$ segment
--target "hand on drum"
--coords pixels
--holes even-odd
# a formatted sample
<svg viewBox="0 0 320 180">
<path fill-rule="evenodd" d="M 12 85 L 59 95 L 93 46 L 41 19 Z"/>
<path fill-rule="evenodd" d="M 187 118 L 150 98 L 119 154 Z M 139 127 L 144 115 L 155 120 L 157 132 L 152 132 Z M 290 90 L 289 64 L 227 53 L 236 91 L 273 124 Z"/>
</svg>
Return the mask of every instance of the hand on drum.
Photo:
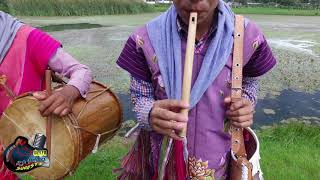
<svg viewBox="0 0 320 180">
<path fill-rule="evenodd" d="M 166 99 L 168 100 L 160 100 L 155 102 L 151 111 L 150 116 L 150 123 L 153 130 L 160 134 L 169 136 L 177 140 L 182 140 L 182 138 L 177 135 L 178 134 L 175 133 L 180 131 L 187 125 L 188 117 L 180 113 L 181 109 L 184 109 L 189 107 L 189 106 L 181 101 L 175 100 L 170 100 Z"/>
<path fill-rule="evenodd" d="M 224 101 L 227 106 L 226 117 L 232 122 L 230 123 L 236 127 L 242 128 L 249 127 L 253 124 L 253 119 L 254 109 L 250 101 L 244 98 L 243 98 L 236 102 L 232 103 L 231 104 L 231 99 L 230 97 L 226 97 Z"/>
<path fill-rule="evenodd" d="M 75 100 L 80 96 L 78 89 L 73 86 L 69 85 L 67 85 L 62 88 L 54 91 L 53 91 L 52 95 L 48 97 L 47 96 L 45 91 L 32 93 L 34 94 L 32 95 L 40 101 L 40 105 L 39 109 L 40 113 L 44 116 L 48 116 L 52 114 L 60 116 L 64 116 L 70 113 Z"/>
</svg>

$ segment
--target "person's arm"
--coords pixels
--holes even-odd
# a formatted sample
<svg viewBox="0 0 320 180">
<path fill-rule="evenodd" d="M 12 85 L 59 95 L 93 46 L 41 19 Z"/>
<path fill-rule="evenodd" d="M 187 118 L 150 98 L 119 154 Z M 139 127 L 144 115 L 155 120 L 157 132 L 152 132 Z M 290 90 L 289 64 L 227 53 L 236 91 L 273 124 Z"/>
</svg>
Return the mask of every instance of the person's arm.
<svg viewBox="0 0 320 180">
<path fill-rule="evenodd" d="M 62 88 L 53 92 L 51 96 L 47 96 L 45 92 L 36 92 L 32 95 L 40 101 L 40 105 L 39 110 L 43 116 L 47 116 L 51 114 L 59 115 L 60 116 L 64 116 L 71 112 L 74 103 L 77 98 L 81 97 L 81 95 L 85 96 L 87 90 L 92 79 L 91 74 L 87 67 L 82 65 L 69 55 L 61 49 L 61 43 L 56 40 L 46 33 L 38 29 L 34 29 L 30 34 L 27 41 L 27 55 L 28 60 L 34 64 L 38 68 L 40 72 L 44 71 L 49 66 L 52 70 L 70 77 L 70 83 Z"/>
<path fill-rule="evenodd" d="M 147 61 L 141 48 L 138 47 L 135 41 L 134 34 L 128 38 L 128 39 L 117 61 L 118 66 L 129 72 L 131 76 L 130 86 L 130 90 L 131 100 L 134 106 L 133 110 L 136 114 L 136 116 L 139 126 L 147 130 L 151 130 L 149 122 L 149 113 L 153 105 L 154 101 L 154 92 L 151 80 L 151 73 L 148 67 Z"/>
<path fill-rule="evenodd" d="M 59 73 L 61 75 L 70 79 L 67 85 L 74 86 L 78 90 L 82 97 L 86 98 L 85 97 L 89 89 L 90 84 L 92 81 L 92 75 L 91 71 L 88 66 L 84 65 L 80 63 L 74 58 L 66 52 L 65 52 L 63 48 L 59 48 L 54 56 L 50 59 L 48 64 L 49 68 L 55 72 Z"/>
<path fill-rule="evenodd" d="M 242 97 L 250 101 L 252 106 L 255 107 L 257 103 L 257 99 L 259 90 L 259 78 L 257 77 L 244 77 L 242 86 L 243 90 Z"/>
<path fill-rule="evenodd" d="M 134 110 L 137 115 L 137 119 L 141 127 L 148 130 L 152 130 L 158 133 L 172 137 L 172 138 L 182 140 L 174 131 L 175 130 L 180 131 L 185 125 L 187 121 L 187 117 L 173 111 L 179 109 L 184 108 L 188 108 L 188 105 L 186 105 L 182 102 L 174 100 L 159 100 L 155 101 L 153 98 L 154 92 L 151 79 L 151 73 L 148 66 L 147 61 L 141 48 L 136 44 L 134 36 L 130 36 L 117 62 L 118 65 L 129 72 L 133 78 L 131 80 L 131 88 L 130 86 L 131 95 L 134 106 Z"/>
<path fill-rule="evenodd" d="M 130 89 L 131 101 L 134 106 L 133 110 L 136 114 L 137 120 L 139 124 L 139 128 L 140 127 L 146 130 L 152 130 L 150 125 L 149 118 L 149 114 L 152 108 L 155 101 L 153 93 L 154 93 L 154 89 L 153 88 L 152 83 L 148 82 L 135 78 L 131 76 Z"/>
</svg>

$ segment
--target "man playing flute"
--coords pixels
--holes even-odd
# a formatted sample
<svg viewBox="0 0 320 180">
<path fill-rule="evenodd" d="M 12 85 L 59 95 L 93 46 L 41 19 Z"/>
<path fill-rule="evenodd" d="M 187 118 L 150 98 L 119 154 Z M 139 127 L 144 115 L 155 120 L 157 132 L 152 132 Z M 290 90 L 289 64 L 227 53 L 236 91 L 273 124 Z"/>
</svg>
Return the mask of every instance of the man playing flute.
<svg viewBox="0 0 320 180">
<path fill-rule="evenodd" d="M 249 20 L 245 20 L 244 54 L 242 98 L 238 101 L 231 103 L 231 79 L 235 15 L 230 8 L 221 0 L 173 0 L 173 4 L 167 11 L 134 32 L 127 41 L 117 63 L 121 67 L 131 74 L 131 83 L 130 87 L 131 97 L 140 127 L 140 133 L 134 146 L 122 163 L 120 179 L 158 179 L 161 164 L 160 160 L 164 156 L 161 144 L 163 136 L 172 137 L 176 142 L 183 139 L 177 134 L 187 125 L 187 141 L 188 159 L 187 168 L 190 172 L 186 176 L 191 179 L 228 179 L 231 141 L 230 135 L 226 130 L 225 120 L 229 119 L 233 126 L 243 128 L 252 126 L 254 110 L 257 100 L 259 78 L 273 68 L 276 61 L 264 36 L 256 24 Z M 188 32 L 189 18 L 191 12 L 196 12 L 198 17 L 191 86 L 192 84 L 190 103 L 185 103 L 181 101 L 183 67 L 185 56 Z M 177 165 L 176 155 L 166 160 L 165 179 L 179 179 L 178 175 L 181 170 Z M 189 115 L 185 116 L 179 111 L 184 108 L 190 108 Z M 170 153 L 182 153 L 174 151 Z"/>
</svg>

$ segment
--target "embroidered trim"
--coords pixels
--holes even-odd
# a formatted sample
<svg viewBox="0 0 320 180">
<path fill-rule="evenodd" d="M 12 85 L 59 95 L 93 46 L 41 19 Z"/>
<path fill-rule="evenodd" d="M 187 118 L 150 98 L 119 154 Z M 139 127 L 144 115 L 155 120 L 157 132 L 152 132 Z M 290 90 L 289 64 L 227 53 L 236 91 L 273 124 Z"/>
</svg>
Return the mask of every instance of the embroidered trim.
<svg viewBox="0 0 320 180">
<path fill-rule="evenodd" d="M 252 45 L 253 50 L 255 51 L 259 46 L 259 41 L 257 41 L 259 40 L 255 41 Z"/>
<path fill-rule="evenodd" d="M 143 48 L 141 47 L 144 45 L 144 41 L 138 34 L 136 37 L 137 47 Z"/>
<path fill-rule="evenodd" d="M 198 161 L 195 157 L 189 157 L 188 160 L 188 165 L 189 175 L 190 179 L 195 180 L 215 180 L 214 176 L 215 170 L 213 169 L 209 169 L 208 166 L 208 161 L 203 162 L 200 158 Z"/>
</svg>

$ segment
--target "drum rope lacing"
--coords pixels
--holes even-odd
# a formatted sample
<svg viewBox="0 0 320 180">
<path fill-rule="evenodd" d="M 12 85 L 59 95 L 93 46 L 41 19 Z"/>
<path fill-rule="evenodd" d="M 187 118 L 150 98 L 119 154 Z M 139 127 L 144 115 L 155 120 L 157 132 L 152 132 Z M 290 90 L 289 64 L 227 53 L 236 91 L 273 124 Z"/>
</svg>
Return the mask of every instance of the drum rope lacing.
<svg viewBox="0 0 320 180">
<path fill-rule="evenodd" d="M 110 88 L 110 86 L 100 90 L 96 90 L 88 92 L 88 94 L 90 93 L 101 92 L 87 100 L 86 101 L 82 108 L 77 117 L 75 117 L 74 113 L 71 113 L 68 115 L 71 120 L 72 118 L 72 125 L 74 128 L 82 130 L 96 136 L 96 141 L 94 146 L 92 150 L 92 153 L 96 153 L 98 150 L 99 145 L 101 136 L 103 136 L 114 132 L 118 130 L 121 125 L 120 125 L 115 128 L 108 131 L 101 133 L 97 133 L 99 134 L 90 131 L 84 128 L 77 125 L 73 124 L 73 122 L 77 122 L 76 120 L 80 118 L 82 114 L 89 102 L 101 95 L 105 92 L 109 90 Z"/>
<path fill-rule="evenodd" d="M 94 146 L 92 150 L 92 153 L 96 153 L 98 149 L 100 141 L 101 136 L 103 136 L 114 132 L 118 130 L 119 128 L 119 126 L 113 129 L 102 133 L 97 133 L 99 134 L 90 131 L 84 128 L 77 125 L 74 125 L 72 122 L 72 125 L 74 128 L 82 130 L 93 135 L 97 136 L 96 139 L 95 145 Z M 71 113 L 67 116 L 73 120 L 76 120 L 75 114 Z"/>
</svg>

